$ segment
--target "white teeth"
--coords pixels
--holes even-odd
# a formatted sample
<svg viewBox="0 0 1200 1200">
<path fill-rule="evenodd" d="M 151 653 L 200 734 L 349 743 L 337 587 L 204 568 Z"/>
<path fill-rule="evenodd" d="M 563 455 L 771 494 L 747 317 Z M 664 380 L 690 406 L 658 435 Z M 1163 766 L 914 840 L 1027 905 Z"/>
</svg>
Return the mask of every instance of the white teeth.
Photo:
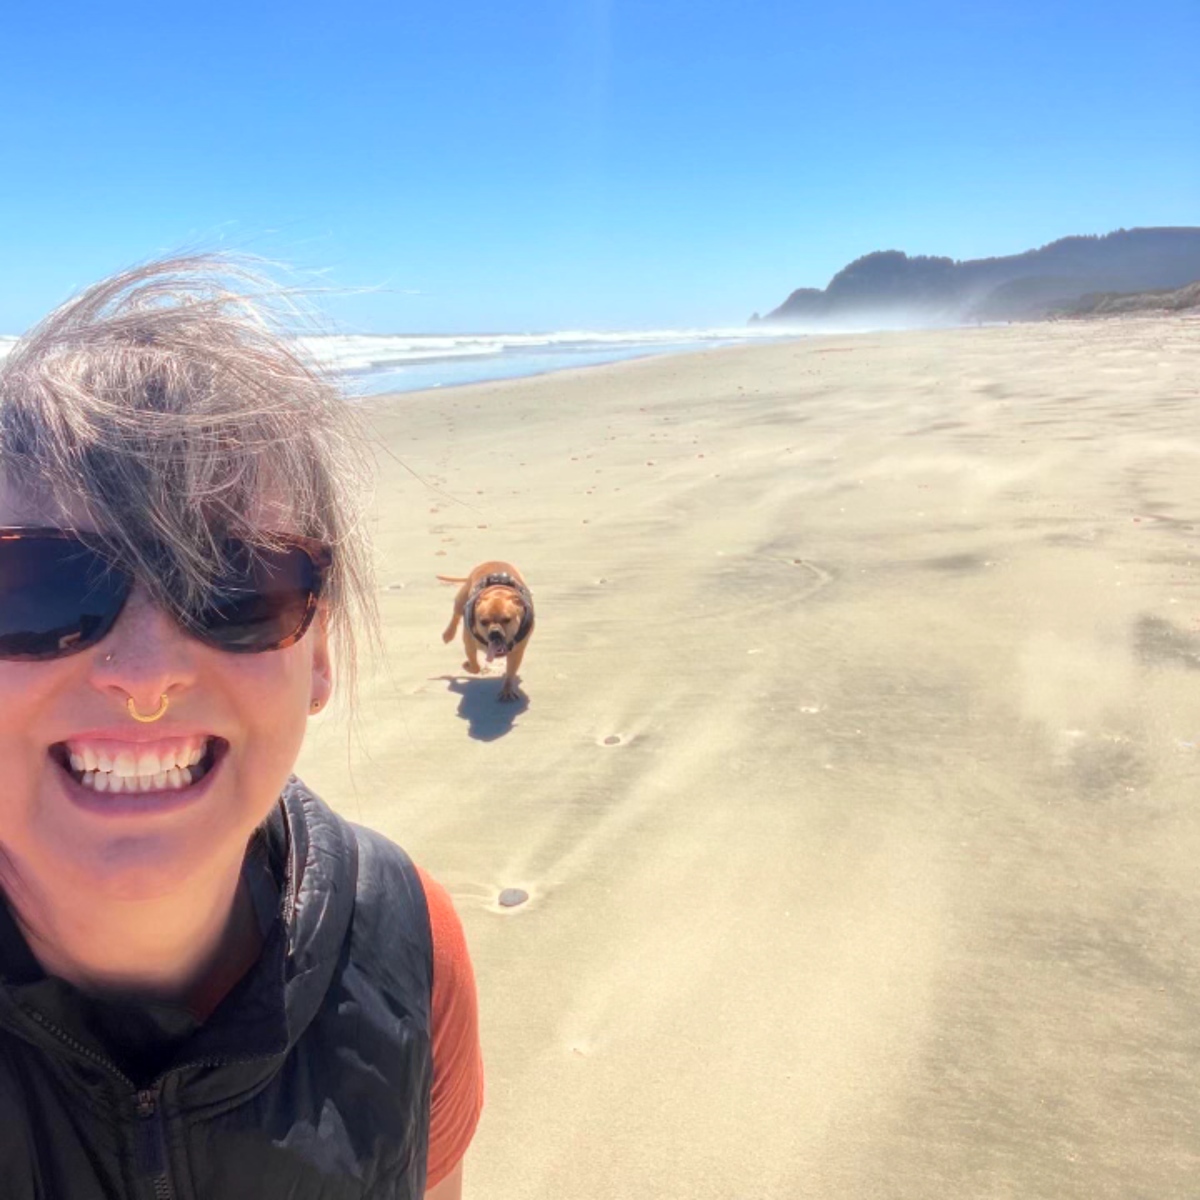
<svg viewBox="0 0 1200 1200">
<path fill-rule="evenodd" d="M 189 786 L 203 774 L 202 762 L 208 749 L 208 739 L 197 742 L 190 739 L 166 750 L 143 748 L 120 749 L 113 752 L 84 746 L 68 752 L 69 764 L 84 786 L 96 791 L 117 794 L 175 790 Z"/>
<path fill-rule="evenodd" d="M 161 771 L 165 764 L 161 763 L 159 755 L 155 751 L 146 749 L 138 754 L 136 762 L 136 774 L 141 777 L 152 777 Z"/>
<path fill-rule="evenodd" d="M 156 791 L 178 790 L 192 783 L 192 771 L 187 768 L 174 768 L 167 772 L 161 772 L 151 777 L 142 776 L 130 777 L 99 771 L 83 773 L 81 781 L 84 786 L 96 791 L 114 794 L 135 794 Z"/>
</svg>

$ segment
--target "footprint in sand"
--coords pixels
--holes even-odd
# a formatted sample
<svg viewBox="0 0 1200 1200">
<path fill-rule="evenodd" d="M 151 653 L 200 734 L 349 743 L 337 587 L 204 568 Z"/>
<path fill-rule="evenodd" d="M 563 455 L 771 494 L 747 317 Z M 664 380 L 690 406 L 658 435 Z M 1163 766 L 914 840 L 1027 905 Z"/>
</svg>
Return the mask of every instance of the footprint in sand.
<svg viewBox="0 0 1200 1200">
<path fill-rule="evenodd" d="M 833 581 L 832 574 L 813 563 L 796 557 L 790 564 L 799 567 L 811 577 L 809 586 L 793 599 L 804 600 L 814 595 Z"/>
</svg>

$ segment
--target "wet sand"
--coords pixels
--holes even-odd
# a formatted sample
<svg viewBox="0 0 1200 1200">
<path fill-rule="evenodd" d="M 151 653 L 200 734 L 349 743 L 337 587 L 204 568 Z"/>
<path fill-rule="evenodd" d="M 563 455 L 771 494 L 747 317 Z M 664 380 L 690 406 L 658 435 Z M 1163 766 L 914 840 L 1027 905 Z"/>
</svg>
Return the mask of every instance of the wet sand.
<svg viewBox="0 0 1200 1200">
<path fill-rule="evenodd" d="M 471 1200 L 1010 1198 L 1157 1200 L 1200 1193 L 1200 319 L 1182 317 L 797 340 L 393 398 L 371 410 L 385 447 L 374 519 L 388 657 L 364 683 L 358 728 L 321 718 L 301 772 L 344 813 L 385 830 L 451 889 L 469 935 L 480 987 L 489 1102 L 465 1172 Z M 460 670 L 461 646 L 441 643 L 454 591 L 434 580 L 491 557 L 516 562 L 538 601 L 538 625 L 522 670 L 528 706 L 497 704 L 498 678 L 473 680 Z M 525 905 L 499 906 L 502 888 L 527 890 Z"/>
</svg>

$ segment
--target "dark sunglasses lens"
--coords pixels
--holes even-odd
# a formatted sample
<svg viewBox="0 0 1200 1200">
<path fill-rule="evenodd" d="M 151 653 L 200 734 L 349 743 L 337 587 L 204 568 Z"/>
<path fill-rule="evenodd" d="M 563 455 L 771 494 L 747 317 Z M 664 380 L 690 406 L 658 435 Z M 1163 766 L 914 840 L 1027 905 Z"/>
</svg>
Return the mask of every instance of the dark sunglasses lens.
<svg viewBox="0 0 1200 1200">
<path fill-rule="evenodd" d="M 248 549 L 236 550 L 230 573 L 218 581 L 212 601 L 196 620 L 197 631 L 205 640 L 228 651 L 249 653 L 273 649 L 293 640 L 303 629 L 320 586 L 319 572 L 309 555 L 299 547 L 251 553 Z"/>
<path fill-rule="evenodd" d="M 103 559 L 80 543 L 66 539 L 33 537 L 0 540 L 0 658 L 11 660 L 38 660 L 63 656 L 95 644 L 109 632 L 128 594 L 128 579 L 118 572 L 108 569 Z"/>
</svg>

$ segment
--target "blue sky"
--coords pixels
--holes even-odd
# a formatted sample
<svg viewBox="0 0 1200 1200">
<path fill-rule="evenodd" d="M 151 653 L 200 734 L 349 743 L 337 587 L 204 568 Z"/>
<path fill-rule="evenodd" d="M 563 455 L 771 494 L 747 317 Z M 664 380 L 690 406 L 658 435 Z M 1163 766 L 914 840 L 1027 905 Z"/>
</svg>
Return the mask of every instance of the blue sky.
<svg viewBox="0 0 1200 1200">
<path fill-rule="evenodd" d="M 846 261 L 877 248 L 968 257 L 1021 251 L 1069 233 L 1158 224 L 1200 224 L 1200 5 L 1193 0 L 1116 3 L 847 1 L 818 7 L 798 0 L 466 0 L 264 4 L 44 3 L 10 0 L 0 36 L 0 333 L 17 333 L 76 288 L 128 263 L 181 247 L 230 247 L 282 259 L 336 291 L 321 302 L 338 328 L 369 333 L 726 325 L 777 305 L 794 286 L 822 286 Z"/>
</svg>

